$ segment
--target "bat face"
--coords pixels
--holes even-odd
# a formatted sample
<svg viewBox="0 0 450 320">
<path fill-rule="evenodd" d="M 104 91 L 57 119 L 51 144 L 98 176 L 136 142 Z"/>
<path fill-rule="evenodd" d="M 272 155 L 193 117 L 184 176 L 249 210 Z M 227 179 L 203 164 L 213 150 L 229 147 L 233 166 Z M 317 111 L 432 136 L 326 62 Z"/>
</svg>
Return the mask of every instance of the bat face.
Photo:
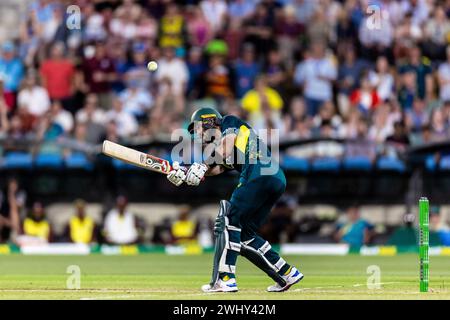
<svg viewBox="0 0 450 320">
<path fill-rule="evenodd" d="M 141 153 L 140 157 L 140 161 L 142 165 L 142 166 L 148 168 L 149 170 L 156 171 L 167 174 L 172 170 L 170 163 L 166 160 L 154 156 L 148 155 L 150 154 Z"/>
<path fill-rule="evenodd" d="M 163 159 L 141 152 L 121 145 L 107 140 L 105 140 L 103 144 L 103 148 L 102 152 L 106 155 L 125 162 L 153 171 L 165 174 L 168 174 L 172 169 L 172 168 L 168 160 Z"/>
</svg>

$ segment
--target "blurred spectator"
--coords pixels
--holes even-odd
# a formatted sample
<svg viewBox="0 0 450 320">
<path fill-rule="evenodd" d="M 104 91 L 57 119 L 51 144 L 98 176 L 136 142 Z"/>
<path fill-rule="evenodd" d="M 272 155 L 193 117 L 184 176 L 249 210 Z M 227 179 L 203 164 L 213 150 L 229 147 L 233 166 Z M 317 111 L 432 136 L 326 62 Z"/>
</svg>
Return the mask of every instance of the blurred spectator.
<svg viewBox="0 0 450 320">
<path fill-rule="evenodd" d="M 26 194 L 23 190 L 19 189 L 18 181 L 14 178 L 8 179 L 6 190 L 0 192 L 0 243 L 3 243 L 7 241 L 14 240 L 19 233 L 20 229 L 20 213 L 24 208 L 26 200 Z"/>
<path fill-rule="evenodd" d="M 124 107 L 124 111 L 132 115 L 138 119 L 145 120 L 148 112 L 153 105 L 153 98 L 148 92 L 148 91 L 138 86 L 138 83 L 135 81 L 130 81 L 127 88 L 121 92 L 120 97 Z"/>
<path fill-rule="evenodd" d="M 431 59 L 441 60 L 445 60 L 446 54 L 446 46 L 448 42 L 448 38 L 450 34 L 450 21 L 448 20 L 444 6 L 438 4 L 435 8 L 432 17 L 425 22 L 423 38 L 423 49 L 425 54 Z"/>
<path fill-rule="evenodd" d="M 16 96 L 19 89 L 20 84 L 24 74 L 24 70 L 23 65 L 21 61 L 16 55 L 16 49 L 14 44 L 10 41 L 6 41 L 1 45 L 0 68 L 0 79 L 3 83 L 3 97 L 8 107 L 8 111 L 12 111 L 16 104 Z"/>
<path fill-rule="evenodd" d="M 299 46 L 298 44 L 299 40 L 303 40 L 305 28 L 301 23 L 297 21 L 295 14 L 295 7 L 291 5 L 286 5 L 282 11 L 282 16 L 279 18 L 275 27 L 275 31 L 277 36 L 277 43 L 280 53 L 281 58 L 290 69 L 293 65 L 294 53 L 298 48 Z"/>
<path fill-rule="evenodd" d="M 118 98 L 113 98 L 112 105 L 112 109 L 105 114 L 105 118 L 106 122 L 114 121 L 116 123 L 118 136 L 122 138 L 126 138 L 137 132 L 138 128 L 138 124 L 135 118 L 129 113 L 124 110 L 122 101 Z"/>
<path fill-rule="evenodd" d="M 2 83 L 0 80 L 0 136 L 2 136 L 6 134 L 9 130 L 10 124 L 7 113 L 8 113 L 8 109 L 3 97 L 1 94 L 1 89 Z"/>
<path fill-rule="evenodd" d="M 444 115 L 442 109 L 434 109 L 431 114 L 431 119 L 430 123 L 431 127 L 431 138 L 433 142 L 441 142 L 448 139 L 448 126 L 444 117 Z"/>
<path fill-rule="evenodd" d="M 146 51 L 146 47 L 144 43 L 134 43 L 132 47 L 131 57 L 131 61 L 124 64 L 120 69 L 121 73 L 123 73 L 123 78 L 125 87 L 129 87 L 132 86 L 139 89 L 147 91 L 152 88 L 154 78 L 147 68 L 148 59 Z"/>
<path fill-rule="evenodd" d="M 42 62 L 40 70 L 43 85 L 46 89 L 50 98 L 60 100 L 66 110 L 72 110 L 73 106 L 72 105 L 73 84 L 75 72 L 74 66 L 72 62 L 64 57 L 64 49 L 65 51 L 64 43 L 58 42 L 53 45 L 50 50 L 50 57 Z"/>
<path fill-rule="evenodd" d="M 441 101 L 450 101 L 450 46 L 447 46 L 446 53 L 446 55 L 447 59 L 445 63 L 441 64 L 438 70 L 438 78 L 440 89 L 440 93 L 439 98 L 440 96 Z"/>
<path fill-rule="evenodd" d="M 304 61 L 298 64 L 295 70 L 295 74 L 294 79 L 297 84 L 303 87 L 303 91 L 309 116 L 314 116 L 324 102 L 332 100 L 332 81 L 336 80 L 337 74 L 336 67 L 329 58 L 325 56 L 325 48 L 323 42 L 314 42 L 311 47 Z"/>
<path fill-rule="evenodd" d="M 236 94 L 237 98 L 241 98 L 253 87 L 255 78 L 256 78 L 260 71 L 259 66 L 255 60 L 255 50 L 251 44 L 244 44 L 242 51 L 242 55 L 240 59 L 236 62 L 234 70 L 235 75 L 236 89 Z"/>
<path fill-rule="evenodd" d="M 406 124 L 410 132 L 416 133 L 420 131 L 423 127 L 425 125 L 429 122 L 429 115 L 426 109 L 426 105 L 424 100 L 419 99 L 415 99 L 413 104 L 413 108 L 406 112 Z"/>
<path fill-rule="evenodd" d="M 256 79 L 254 88 L 246 93 L 242 100 L 242 106 L 245 111 L 249 113 L 249 120 L 251 124 L 256 130 L 265 128 L 268 129 L 277 129 L 281 128 L 281 110 L 283 107 L 283 101 L 278 93 L 267 85 L 267 78 L 261 75 Z"/>
<path fill-rule="evenodd" d="M 450 243 L 450 229 L 446 222 L 441 217 L 440 207 L 436 206 L 431 206 L 430 211 L 429 222 L 430 236 L 429 234 L 430 240 L 430 245 L 441 245 L 448 246 Z M 433 238 L 437 238 L 440 240 L 437 241 Z"/>
<path fill-rule="evenodd" d="M 173 2 L 168 4 L 165 11 L 165 15 L 161 18 L 159 28 L 159 46 L 162 48 L 174 47 L 175 48 L 181 47 L 184 45 L 184 41 L 186 29 L 184 17 L 180 14 L 178 6 Z"/>
<path fill-rule="evenodd" d="M 246 20 L 251 16 L 255 9 L 255 1 L 251 0 L 232 0 L 229 2 L 228 9 L 228 15 L 234 20 L 238 20 L 238 23 L 242 21 Z"/>
<path fill-rule="evenodd" d="M 174 94 L 181 94 L 185 92 L 189 74 L 186 64 L 182 59 L 176 57 L 174 47 L 166 47 L 163 52 L 163 58 L 159 60 L 158 65 L 158 70 L 156 76 L 159 83 L 165 78 L 171 79 L 170 80 Z M 159 91 L 161 93 L 165 90 L 160 88 Z M 165 87 L 160 85 L 160 87 L 164 88 Z"/>
<path fill-rule="evenodd" d="M 346 217 L 345 221 L 337 223 L 336 230 L 334 237 L 337 242 L 341 242 L 349 244 L 351 246 L 360 246 L 369 244 L 373 236 L 373 226 L 368 222 L 360 217 L 359 207 L 353 205 L 347 209 Z"/>
<path fill-rule="evenodd" d="M 201 76 L 205 73 L 206 67 L 202 60 L 202 49 L 199 47 L 193 47 L 189 50 L 188 55 L 187 66 L 189 74 L 189 77 L 187 85 L 187 93 L 190 98 L 198 98 L 201 90 L 200 85 Z"/>
<path fill-rule="evenodd" d="M 66 110 L 62 109 L 62 104 L 57 100 L 56 100 L 52 103 L 50 111 L 53 119 L 53 122 L 61 127 L 65 133 L 71 133 L 74 126 L 74 120 L 72 114 Z"/>
<path fill-rule="evenodd" d="M 325 102 L 321 107 L 318 113 L 314 116 L 312 124 L 314 128 L 311 130 L 316 130 L 315 134 L 319 136 L 322 135 L 317 130 L 321 128 L 325 123 L 327 128 L 329 124 L 331 131 L 329 137 L 336 137 L 338 128 L 341 124 L 342 120 L 340 116 L 336 114 L 335 105 L 331 102 Z"/>
<path fill-rule="evenodd" d="M 394 78 L 389 68 L 389 64 L 388 60 L 385 56 L 381 56 L 377 58 L 376 65 L 376 69 L 369 71 L 368 77 L 371 84 L 376 90 L 377 94 L 381 101 L 385 101 L 391 98 L 393 94 L 394 90 Z"/>
<path fill-rule="evenodd" d="M 208 21 L 213 31 L 216 32 L 220 31 L 223 27 L 225 20 L 225 16 L 227 12 L 227 3 L 223 0 L 202 0 L 199 5 L 205 17 Z"/>
<path fill-rule="evenodd" d="M 188 29 L 190 43 L 192 46 L 203 47 L 212 39 L 213 35 L 210 24 L 204 15 L 203 11 L 198 7 L 194 6 L 189 8 L 190 15 L 191 15 L 187 22 L 187 31 Z"/>
<path fill-rule="evenodd" d="M 306 110 L 306 106 L 303 98 L 297 96 L 292 99 L 289 108 L 289 112 L 285 115 L 284 120 L 284 130 L 283 135 L 289 138 L 300 138 L 306 139 L 310 137 L 311 133 L 310 129 L 311 125 L 310 117 L 308 118 Z"/>
<path fill-rule="evenodd" d="M 421 49 L 417 46 L 413 46 L 415 47 L 409 49 L 408 59 L 406 64 L 401 65 L 399 68 L 399 73 L 402 74 L 409 72 L 414 72 L 416 76 L 416 82 L 417 96 L 422 99 L 430 97 L 430 93 L 433 89 L 432 71 L 431 64 L 430 60 L 422 55 Z"/>
<path fill-rule="evenodd" d="M 23 234 L 30 237 L 34 237 L 46 242 L 51 240 L 51 228 L 49 223 L 46 217 L 45 211 L 42 203 L 38 202 L 34 202 L 29 216 L 24 220 L 23 225 Z"/>
<path fill-rule="evenodd" d="M 50 107 L 50 100 L 47 91 L 42 87 L 38 85 L 37 80 L 37 75 L 34 71 L 29 72 L 24 80 L 23 88 L 19 91 L 18 98 L 18 104 L 19 108 L 25 108 L 27 112 L 36 117 L 42 116 Z"/>
<path fill-rule="evenodd" d="M 353 47 L 348 47 L 345 49 L 343 61 L 339 65 L 337 78 L 338 82 L 339 92 L 338 97 L 340 105 L 339 106 L 340 110 L 344 115 L 349 112 L 349 96 L 358 88 L 360 83 L 360 79 L 362 75 L 364 70 L 368 65 L 361 60 L 357 58 L 355 50 Z"/>
<path fill-rule="evenodd" d="M 273 36 L 274 30 L 274 22 L 269 11 L 267 7 L 264 3 L 258 3 L 255 10 L 253 16 L 247 19 L 243 25 L 245 35 L 244 41 L 249 42 L 253 44 L 255 48 L 257 48 L 260 55 L 268 51 L 274 44 Z"/>
<path fill-rule="evenodd" d="M 283 195 L 279 201 L 275 205 L 269 218 L 267 223 L 262 227 L 261 234 L 268 241 L 279 244 L 282 243 L 289 243 L 294 241 L 296 225 L 293 218 L 294 212 L 297 206 L 295 197 L 287 195 Z"/>
<path fill-rule="evenodd" d="M 394 32 L 393 27 L 389 19 L 382 18 L 382 27 L 378 28 L 370 25 L 374 22 L 369 22 L 370 17 L 368 16 L 361 21 L 359 25 L 358 31 L 358 35 L 362 48 L 361 52 L 364 57 L 374 62 L 377 56 L 384 55 L 389 55 L 394 38 Z M 354 3 L 358 3 L 355 0 Z"/>
<path fill-rule="evenodd" d="M 206 96 L 213 98 L 217 101 L 222 101 L 227 98 L 234 96 L 232 86 L 232 76 L 231 71 L 225 63 L 225 58 L 223 55 L 215 54 L 209 57 L 209 67 L 205 75 L 205 91 Z"/>
<path fill-rule="evenodd" d="M 360 82 L 360 86 L 350 94 L 350 102 L 353 108 L 357 108 L 362 114 L 366 116 L 370 113 L 377 108 L 380 102 L 380 98 L 376 90 L 372 86 L 367 75 L 362 75 Z"/>
<path fill-rule="evenodd" d="M 108 56 L 107 52 L 106 43 L 98 41 L 95 46 L 95 51 L 93 57 L 87 57 L 83 63 L 83 69 L 84 79 L 91 93 L 95 93 L 98 95 L 99 105 L 102 109 L 110 109 L 112 96 L 111 98 L 112 83 L 117 79 L 117 75 L 115 69 L 112 59 Z"/>
<path fill-rule="evenodd" d="M 106 241 L 111 244 L 118 244 L 123 245 L 136 243 L 139 239 L 138 229 L 137 222 L 135 217 L 127 208 L 128 200 L 123 196 L 119 196 L 116 200 L 116 208 L 111 209 L 107 214 L 105 218 L 104 225 L 104 232 Z"/>
<path fill-rule="evenodd" d="M 282 57 L 280 51 L 276 49 L 273 49 L 268 52 L 267 61 L 264 70 L 265 75 L 266 73 L 268 85 L 280 93 L 283 98 L 284 96 L 285 91 L 286 93 L 285 82 L 288 78 L 288 71 Z"/>
<path fill-rule="evenodd" d="M 76 243 L 81 243 L 88 244 L 96 240 L 95 235 L 95 228 L 96 228 L 94 220 L 86 214 L 86 204 L 82 199 L 77 199 L 74 204 L 75 208 L 75 214 L 71 218 L 67 227 L 67 233 L 71 242 Z"/>
<path fill-rule="evenodd" d="M 198 231 L 196 222 L 190 218 L 190 207 L 186 206 L 182 206 L 180 210 L 178 218 L 172 223 L 171 230 L 172 238 L 174 243 L 179 244 L 187 244 L 196 242 L 196 238 Z"/>
<path fill-rule="evenodd" d="M 403 152 L 410 143 L 410 140 L 407 132 L 406 129 L 405 123 L 402 121 L 398 121 L 394 123 L 394 130 L 392 134 L 386 138 L 386 142 L 387 142 L 393 145 L 397 150 L 402 150 Z"/>
</svg>

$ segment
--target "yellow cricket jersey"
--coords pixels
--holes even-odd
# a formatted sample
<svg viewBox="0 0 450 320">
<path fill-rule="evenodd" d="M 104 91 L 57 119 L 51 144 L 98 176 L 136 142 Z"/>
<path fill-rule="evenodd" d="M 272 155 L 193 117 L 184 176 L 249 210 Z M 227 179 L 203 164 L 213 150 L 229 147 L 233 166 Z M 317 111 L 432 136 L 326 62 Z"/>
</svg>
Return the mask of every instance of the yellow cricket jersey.
<svg viewBox="0 0 450 320">
<path fill-rule="evenodd" d="M 185 238 L 190 238 L 194 237 L 196 228 L 196 223 L 190 220 L 181 220 L 173 223 L 171 231 L 172 231 L 172 235 L 176 238 L 181 239 Z"/>
<path fill-rule="evenodd" d="M 92 240 L 95 223 L 91 217 L 86 217 L 83 219 L 81 219 L 77 216 L 73 216 L 70 221 L 70 237 L 73 243 L 90 243 Z"/>
<path fill-rule="evenodd" d="M 181 47 L 183 44 L 183 31 L 184 21 L 183 16 L 179 15 L 180 16 L 172 17 L 173 18 L 163 17 L 161 20 L 160 29 L 161 27 L 160 47 L 169 47 L 171 46 L 176 47 Z"/>
<path fill-rule="evenodd" d="M 25 234 L 31 236 L 37 237 L 48 240 L 50 233 L 50 227 L 49 223 L 45 220 L 40 221 L 36 221 L 30 218 L 26 218 L 24 221 L 24 226 L 23 224 L 24 232 Z"/>
<path fill-rule="evenodd" d="M 260 96 L 256 90 L 249 90 L 244 96 L 242 100 L 242 105 L 243 109 L 251 113 L 257 112 L 261 112 L 261 101 Z M 273 110 L 280 110 L 283 106 L 283 101 L 281 97 L 278 92 L 271 88 L 267 87 L 264 91 L 265 96 L 266 95 L 269 107 Z"/>
</svg>

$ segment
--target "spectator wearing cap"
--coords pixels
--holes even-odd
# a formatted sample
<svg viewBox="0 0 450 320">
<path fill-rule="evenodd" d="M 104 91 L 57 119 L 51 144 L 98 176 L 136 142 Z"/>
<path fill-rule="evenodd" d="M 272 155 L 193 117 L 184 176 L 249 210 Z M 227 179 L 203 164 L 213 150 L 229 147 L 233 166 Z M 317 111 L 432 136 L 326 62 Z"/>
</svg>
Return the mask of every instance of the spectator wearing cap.
<svg viewBox="0 0 450 320">
<path fill-rule="evenodd" d="M 11 111 L 16 105 L 16 96 L 21 82 L 24 75 L 24 71 L 23 64 L 17 56 L 16 58 L 15 45 L 10 41 L 6 41 L 1 45 L 0 68 L 0 80 L 3 85 L 3 97 L 8 107 L 8 111 Z"/>
<path fill-rule="evenodd" d="M 71 217 L 68 225 L 66 229 L 66 232 L 71 242 L 75 243 L 79 243 L 88 244 L 96 240 L 95 233 L 96 226 L 94 221 L 91 217 L 86 214 L 86 204 L 82 199 L 77 199 L 74 204 L 75 208 L 75 214 Z"/>
<path fill-rule="evenodd" d="M 236 63 L 234 67 L 234 71 L 236 90 L 236 97 L 240 99 L 253 87 L 255 78 L 256 78 L 260 71 L 260 68 L 258 64 L 255 60 L 255 51 L 254 47 L 250 44 L 244 44 L 242 51 L 242 56 Z"/>
<path fill-rule="evenodd" d="M 41 63 L 40 73 L 43 85 L 46 89 L 51 100 L 60 100 L 66 110 L 72 110 L 72 100 L 75 71 L 74 64 L 68 59 L 64 58 L 64 49 L 65 51 L 64 43 L 58 42 L 53 45 L 50 50 L 50 56 Z"/>
<path fill-rule="evenodd" d="M 151 88 L 153 80 L 152 74 L 148 70 L 147 66 L 148 60 L 147 49 L 146 45 L 142 42 L 136 42 L 132 44 L 131 61 L 125 64 L 121 69 L 123 76 L 125 87 L 130 85 L 130 81 L 135 86 L 143 90 L 148 90 Z"/>
<path fill-rule="evenodd" d="M 102 42 L 97 42 L 95 46 L 95 53 L 93 57 L 84 60 L 82 68 L 85 82 L 89 88 L 89 92 L 97 94 L 99 99 L 99 106 L 103 109 L 108 109 L 111 107 L 112 89 L 112 84 L 117 78 L 117 76 L 114 63 L 107 53 L 106 43 Z"/>
<path fill-rule="evenodd" d="M 325 45 L 321 42 L 314 42 L 311 46 L 310 51 L 304 61 L 300 62 L 296 67 L 294 76 L 294 80 L 296 84 L 302 87 L 308 111 L 308 115 L 314 116 L 324 102 L 332 100 L 332 82 L 337 78 L 337 70 L 335 65 L 329 58 L 325 56 Z"/>
</svg>

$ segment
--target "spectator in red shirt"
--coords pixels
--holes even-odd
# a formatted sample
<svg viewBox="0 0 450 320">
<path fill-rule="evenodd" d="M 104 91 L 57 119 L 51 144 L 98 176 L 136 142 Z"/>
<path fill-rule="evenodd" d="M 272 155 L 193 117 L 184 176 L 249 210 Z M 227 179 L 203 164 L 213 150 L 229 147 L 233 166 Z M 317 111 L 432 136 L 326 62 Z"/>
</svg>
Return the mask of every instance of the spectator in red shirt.
<svg viewBox="0 0 450 320">
<path fill-rule="evenodd" d="M 105 43 L 101 42 L 97 42 L 95 46 L 95 53 L 93 57 L 85 60 L 83 64 L 83 68 L 84 80 L 89 88 L 89 92 L 97 94 L 99 99 L 99 106 L 104 109 L 111 109 L 112 93 L 112 82 L 116 80 L 117 76 L 113 61 L 107 54 Z"/>
<path fill-rule="evenodd" d="M 350 96 L 350 100 L 351 104 L 359 109 L 359 111 L 366 115 L 375 109 L 381 101 L 376 90 L 371 85 L 369 80 L 367 76 L 361 77 L 361 82 L 360 87 L 352 92 Z"/>
<path fill-rule="evenodd" d="M 40 71 L 42 78 L 43 86 L 47 89 L 49 96 L 52 100 L 60 100 L 64 108 L 70 111 L 72 108 L 73 80 L 75 73 L 75 69 L 73 63 L 68 59 L 64 57 L 64 43 L 58 42 L 51 47 L 50 57 L 46 60 L 44 60 L 41 66 Z"/>
</svg>

